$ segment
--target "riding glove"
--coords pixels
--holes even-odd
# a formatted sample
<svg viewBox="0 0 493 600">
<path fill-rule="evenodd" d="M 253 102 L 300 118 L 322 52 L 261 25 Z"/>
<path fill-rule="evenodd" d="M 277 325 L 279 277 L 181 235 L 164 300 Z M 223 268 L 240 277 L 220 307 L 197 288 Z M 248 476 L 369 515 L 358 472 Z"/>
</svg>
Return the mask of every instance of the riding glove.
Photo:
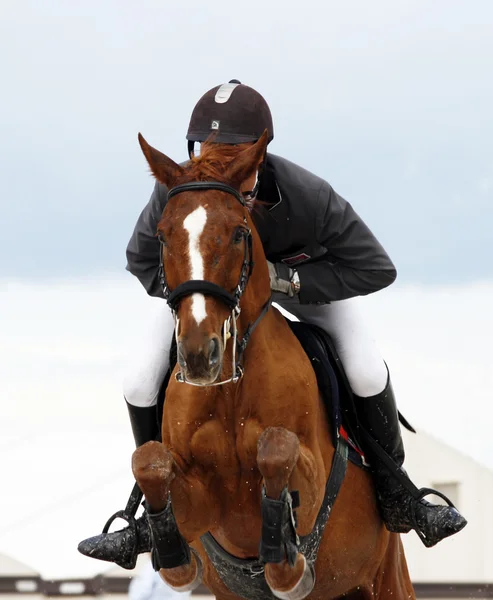
<svg viewBox="0 0 493 600">
<path fill-rule="evenodd" d="M 284 293 L 291 297 L 298 293 L 300 288 L 299 278 L 297 272 L 286 265 L 282 263 L 273 263 L 267 260 L 268 264 L 271 290 Z"/>
</svg>

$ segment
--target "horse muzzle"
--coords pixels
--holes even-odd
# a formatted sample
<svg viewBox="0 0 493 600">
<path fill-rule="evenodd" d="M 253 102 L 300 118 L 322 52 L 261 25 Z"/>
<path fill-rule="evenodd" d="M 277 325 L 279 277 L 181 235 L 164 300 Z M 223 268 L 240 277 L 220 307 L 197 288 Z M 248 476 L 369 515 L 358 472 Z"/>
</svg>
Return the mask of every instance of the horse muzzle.
<svg viewBox="0 0 493 600">
<path fill-rule="evenodd" d="M 221 373 L 223 364 L 224 348 L 219 336 L 214 335 L 197 349 L 191 347 L 186 340 L 178 341 L 177 348 L 177 357 L 182 376 L 186 382 L 198 385 L 210 385 L 214 383 Z"/>
</svg>

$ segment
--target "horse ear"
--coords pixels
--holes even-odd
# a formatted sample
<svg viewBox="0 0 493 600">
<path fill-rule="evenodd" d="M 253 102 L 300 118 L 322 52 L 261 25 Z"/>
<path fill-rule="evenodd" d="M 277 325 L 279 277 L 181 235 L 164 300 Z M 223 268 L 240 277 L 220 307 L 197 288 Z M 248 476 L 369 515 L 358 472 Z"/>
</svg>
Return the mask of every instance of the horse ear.
<svg viewBox="0 0 493 600">
<path fill-rule="evenodd" d="M 257 142 L 239 154 L 231 163 L 226 171 L 225 176 L 228 180 L 238 185 L 250 177 L 258 168 L 264 157 L 268 141 L 268 132 L 267 128 Z"/>
<path fill-rule="evenodd" d="M 138 137 L 139 143 L 153 174 L 159 182 L 165 185 L 169 188 L 171 183 L 184 173 L 184 169 L 177 164 L 172 160 L 162 153 L 148 144 L 144 138 L 139 132 Z"/>
</svg>

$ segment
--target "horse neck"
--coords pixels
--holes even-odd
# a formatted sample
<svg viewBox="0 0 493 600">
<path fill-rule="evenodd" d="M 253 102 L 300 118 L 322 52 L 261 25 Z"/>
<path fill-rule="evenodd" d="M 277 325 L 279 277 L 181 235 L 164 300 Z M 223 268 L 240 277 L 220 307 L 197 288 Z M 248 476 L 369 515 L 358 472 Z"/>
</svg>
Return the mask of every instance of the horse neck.
<svg viewBox="0 0 493 600">
<path fill-rule="evenodd" d="M 289 328 L 279 313 L 271 305 L 265 313 L 264 309 L 271 298 L 270 282 L 268 265 L 260 238 L 252 226 L 253 242 L 253 254 L 254 266 L 252 274 L 240 302 L 241 311 L 238 321 L 238 329 L 240 340 L 251 327 L 255 328 L 248 341 L 242 362 L 249 361 L 253 356 L 255 361 L 262 360 L 262 355 L 272 339 L 282 341 L 285 335 L 287 344 L 290 333 Z M 232 358 L 232 352 L 231 347 L 228 358 Z"/>
</svg>

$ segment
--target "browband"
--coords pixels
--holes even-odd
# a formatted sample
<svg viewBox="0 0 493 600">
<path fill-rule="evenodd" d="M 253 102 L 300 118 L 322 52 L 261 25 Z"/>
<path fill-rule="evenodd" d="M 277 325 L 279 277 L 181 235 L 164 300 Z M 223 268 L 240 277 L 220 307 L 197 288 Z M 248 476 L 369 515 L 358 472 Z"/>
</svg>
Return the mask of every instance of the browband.
<svg viewBox="0 0 493 600">
<path fill-rule="evenodd" d="M 191 182 L 175 186 L 168 191 L 168 200 L 177 194 L 188 191 L 209 190 L 216 190 L 224 192 L 234 196 L 243 206 L 247 206 L 245 200 L 238 190 L 227 184 L 213 181 L 201 181 L 199 182 Z"/>
</svg>

